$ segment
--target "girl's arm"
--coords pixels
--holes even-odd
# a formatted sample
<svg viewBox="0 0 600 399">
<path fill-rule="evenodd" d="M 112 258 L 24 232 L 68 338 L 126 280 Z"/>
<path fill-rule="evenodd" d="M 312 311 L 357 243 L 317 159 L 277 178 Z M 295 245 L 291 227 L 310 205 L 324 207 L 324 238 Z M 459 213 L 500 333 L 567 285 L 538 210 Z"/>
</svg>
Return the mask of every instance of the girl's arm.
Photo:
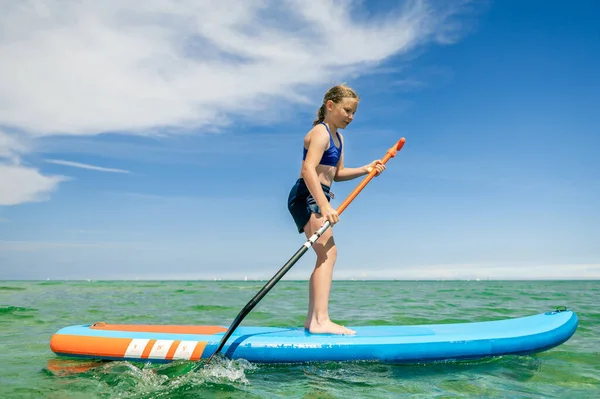
<svg viewBox="0 0 600 399">
<path fill-rule="evenodd" d="M 315 127 L 310 136 L 310 140 L 306 157 L 302 164 L 301 175 L 305 182 L 309 191 L 322 211 L 330 206 L 321 186 L 319 178 L 316 169 L 325 151 L 329 145 L 329 135 L 325 128 L 321 125 Z"/>
<path fill-rule="evenodd" d="M 334 181 L 338 182 L 343 181 L 351 180 L 364 175 L 368 174 L 366 167 L 368 166 L 363 166 L 358 168 L 342 168 L 338 167 L 338 169 L 334 178 Z"/>
<path fill-rule="evenodd" d="M 356 168 L 348 168 L 344 167 L 344 161 L 343 146 L 342 149 L 342 153 L 339 161 L 337 167 L 336 173 L 333 180 L 337 182 L 351 180 L 361 176 L 367 175 L 373 168 L 377 168 L 377 176 L 385 169 L 385 165 L 379 160 L 375 160 L 369 164 Z M 342 147 L 343 145 L 343 137 L 340 135 L 342 138 Z"/>
</svg>

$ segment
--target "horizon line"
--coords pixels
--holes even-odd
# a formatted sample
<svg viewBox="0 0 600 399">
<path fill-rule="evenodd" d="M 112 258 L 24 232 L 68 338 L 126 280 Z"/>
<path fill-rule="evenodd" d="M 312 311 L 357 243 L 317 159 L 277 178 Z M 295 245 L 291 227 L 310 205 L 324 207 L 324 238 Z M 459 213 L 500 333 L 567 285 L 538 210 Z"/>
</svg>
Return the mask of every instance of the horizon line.
<svg viewBox="0 0 600 399">
<path fill-rule="evenodd" d="M 208 281 L 213 282 L 260 282 L 269 281 L 269 279 L 217 279 L 213 278 L 209 279 L 140 279 L 135 278 L 133 279 L 102 278 L 98 279 L 90 278 L 60 279 L 51 279 L 2 279 L 0 282 L 92 282 L 111 281 L 134 282 L 185 282 L 200 281 L 204 282 Z M 370 279 L 339 278 L 341 279 L 333 279 L 333 281 L 363 282 L 368 281 L 372 282 L 391 281 L 416 282 L 426 281 L 431 282 L 476 281 L 474 282 L 489 281 L 495 281 L 499 282 L 508 281 L 567 281 L 571 282 L 578 281 L 596 281 L 600 282 L 600 278 L 534 278 L 530 279 L 516 278 L 507 278 L 503 279 L 485 278 L 453 279 L 437 279 L 433 278 L 419 279 L 399 279 L 395 278 L 379 279 Z M 280 281 L 297 282 L 308 282 L 310 279 L 288 279 Z"/>
</svg>

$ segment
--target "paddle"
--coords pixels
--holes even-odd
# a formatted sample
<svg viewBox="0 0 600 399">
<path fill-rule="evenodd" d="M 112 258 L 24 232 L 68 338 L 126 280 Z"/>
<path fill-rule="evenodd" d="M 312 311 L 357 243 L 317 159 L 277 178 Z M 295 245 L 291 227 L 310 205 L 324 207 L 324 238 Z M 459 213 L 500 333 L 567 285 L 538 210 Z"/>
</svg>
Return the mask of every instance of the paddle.
<svg viewBox="0 0 600 399">
<path fill-rule="evenodd" d="M 207 361 L 207 365 L 212 359 L 223 347 L 228 339 L 244 318 L 256 305 L 290 269 L 330 226 L 330 222 L 326 221 L 287 262 L 255 296 L 250 300 L 236 317 L 222 338 L 215 352 L 211 355 Z M 361 182 L 342 203 L 337 210 L 339 216 L 371 180 L 376 175 L 377 171 L 374 167 L 373 169 Z M 395 145 L 388 150 L 381 161 L 385 164 L 402 148 L 405 142 L 405 138 L 401 138 Z"/>
</svg>

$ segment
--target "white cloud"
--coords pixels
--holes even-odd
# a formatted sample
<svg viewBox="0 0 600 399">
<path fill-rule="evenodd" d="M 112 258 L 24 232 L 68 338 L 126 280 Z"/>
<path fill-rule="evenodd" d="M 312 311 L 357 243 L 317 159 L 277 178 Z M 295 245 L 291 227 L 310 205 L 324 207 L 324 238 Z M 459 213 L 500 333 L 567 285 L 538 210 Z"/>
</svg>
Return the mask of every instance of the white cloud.
<svg viewBox="0 0 600 399">
<path fill-rule="evenodd" d="M 109 132 L 146 135 L 166 134 L 179 131 L 213 130 L 226 125 L 237 115 L 256 121 L 271 120 L 290 103 L 307 103 L 311 94 L 329 84 L 368 72 L 390 56 L 406 53 L 427 42 L 449 43 L 464 29 L 451 19 L 464 6 L 465 0 L 437 2 L 435 7 L 427 0 L 407 1 L 402 7 L 377 16 L 364 11 L 361 1 L 341 0 L 304 1 L 300 0 L 258 0 L 254 1 L 222 0 L 149 0 L 132 4 L 116 0 L 95 1 L 29 0 L 0 0 L 2 35 L 0 48 L 0 130 L 0 159 L 9 160 L 0 165 L 0 205 L 42 200 L 65 178 L 43 175 L 37 170 L 21 165 L 21 156 L 35 150 L 34 138 L 57 135 L 94 135 Z"/>
<path fill-rule="evenodd" d="M 121 169 L 109 168 L 96 166 L 82 163 L 62 160 L 53 159 L 49 159 L 44 162 L 60 165 L 67 166 L 84 169 L 113 173 L 130 173 L 130 171 Z"/>
<path fill-rule="evenodd" d="M 37 135 L 63 134 L 95 134 L 108 131 L 125 131 L 150 134 L 160 127 L 193 128 L 226 123 L 228 113 L 248 114 L 264 108 L 275 99 L 303 100 L 303 89 L 323 84 L 363 70 L 393 55 L 403 53 L 430 40 L 438 40 L 439 33 L 447 30 L 448 8 L 439 13 L 425 1 L 409 1 L 405 7 L 378 18 L 357 20 L 351 12 L 360 13 L 357 2 L 332 0 L 315 2 L 270 0 L 241 2 L 230 0 L 183 1 L 151 0 L 131 5 L 116 0 L 72 2 L 49 0 L 43 1 L 2 2 L 3 39 L 0 45 L 0 125 L 14 126 Z"/>
<path fill-rule="evenodd" d="M 21 165 L 21 156 L 26 153 L 30 152 L 27 138 L 16 134 L 10 134 L 0 129 L 0 206 L 13 205 L 29 202 L 43 201 L 48 198 L 49 193 L 55 190 L 60 182 L 68 179 L 62 176 L 46 176 L 40 173 L 37 169 Z"/>
<path fill-rule="evenodd" d="M 14 205 L 27 202 L 33 202 L 46 200 L 50 192 L 55 190 L 58 184 L 68 179 L 63 176 L 44 176 L 36 169 L 19 165 L 14 165 L 0 164 L 0 206 L 9 205 Z"/>
</svg>

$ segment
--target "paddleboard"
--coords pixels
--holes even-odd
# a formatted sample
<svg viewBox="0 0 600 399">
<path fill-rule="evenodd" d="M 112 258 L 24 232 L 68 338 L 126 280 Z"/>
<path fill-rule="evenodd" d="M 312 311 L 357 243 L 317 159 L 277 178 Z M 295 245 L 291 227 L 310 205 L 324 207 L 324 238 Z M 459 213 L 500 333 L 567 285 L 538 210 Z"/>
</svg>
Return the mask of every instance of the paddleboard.
<svg viewBox="0 0 600 399">
<path fill-rule="evenodd" d="M 241 326 L 236 329 L 220 352 L 228 358 L 241 358 L 258 363 L 283 363 L 329 361 L 342 361 L 423 362 L 444 360 L 475 359 L 505 355 L 522 355 L 548 350 L 568 340 L 574 333 L 578 325 L 578 317 L 573 311 L 556 310 L 541 314 L 511 319 L 466 323 L 393 326 L 372 326 L 350 327 L 356 331 L 356 335 L 311 334 L 302 328 L 249 327 Z M 50 343 L 51 350 L 57 355 L 84 358 L 149 362 L 168 362 L 181 359 L 195 361 L 210 357 L 217 347 L 227 328 L 223 326 L 197 326 L 110 324 L 101 322 L 92 324 L 70 326 L 61 329 L 52 336 Z"/>
</svg>

